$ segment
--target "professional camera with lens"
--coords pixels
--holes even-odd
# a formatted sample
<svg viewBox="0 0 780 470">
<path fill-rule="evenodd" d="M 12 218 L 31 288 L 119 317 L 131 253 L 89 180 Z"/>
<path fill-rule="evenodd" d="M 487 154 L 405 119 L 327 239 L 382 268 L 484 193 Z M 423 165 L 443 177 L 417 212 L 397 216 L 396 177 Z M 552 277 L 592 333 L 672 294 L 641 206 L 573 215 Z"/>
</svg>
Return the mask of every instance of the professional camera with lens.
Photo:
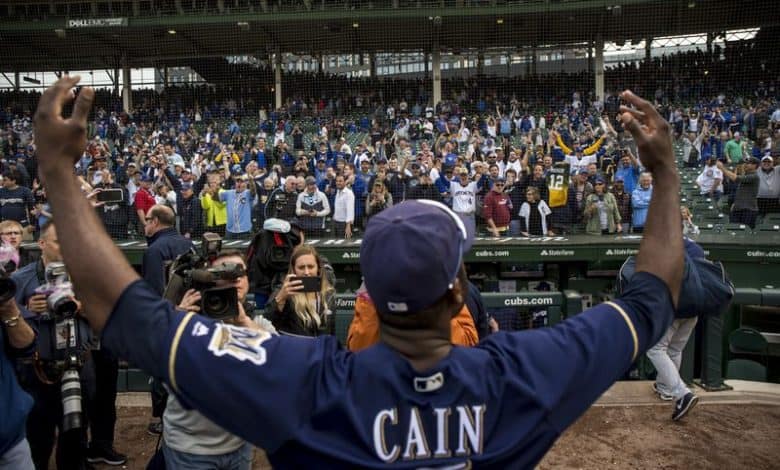
<svg viewBox="0 0 780 470">
<path fill-rule="evenodd" d="M 52 262 L 47 265 L 45 271 L 45 283 L 34 290 L 36 294 L 42 294 L 46 297 L 48 312 L 56 321 L 60 321 L 74 317 L 78 310 L 78 306 L 74 299 L 75 295 L 73 291 L 69 276 L 63 263 L 59 262 Z"/>
<path fill-rule="evenodd" d="M 201 293 L 201 313 L 214 319 L 222 320 L 238 317 L 238 296 L 236 287 L 217 287 L 217 280 L 235 280 L 247 274 L 242 266 L 234 263 L 228 263 L 214 267 L 210 267 L 211 262 L 215 259 L 221 248 L 221 239 L 218 234 L 206 233 L 201 240 L 201 252 L 192 251 L 181 256 L 174 261 L 164 297 L 168 300 L 177 305 L 187 290 L 194 289 Z"/>
<path fill-rule="evenodd" d="M 80 371 L 83 365 L 83 357 L 92 345 L 92 336 L 87 323 L 76 315 L 79 309 L 65 265 L 60 262 L 47 263 L 44 274 L 44 283 L 35 290 L 35 294 L 42 294 L 46 297 L 47 311 L 40 316 L 39 329 L 39 373 L 52 382 L 60 381 L 63 410 L 63 431 L 82 427 L 82 399 L 80 379 Z"/>
<path fill-rule="evenodd" d="M 19 262 L 19 254 L 14 248 L 6 244 L 2 244 L 0 247 L 0 303 L 3 303 L 13 298 L 16 292 L 16 287 L 15 282 L 9 276 L 17 269 Z"/>
</svg>

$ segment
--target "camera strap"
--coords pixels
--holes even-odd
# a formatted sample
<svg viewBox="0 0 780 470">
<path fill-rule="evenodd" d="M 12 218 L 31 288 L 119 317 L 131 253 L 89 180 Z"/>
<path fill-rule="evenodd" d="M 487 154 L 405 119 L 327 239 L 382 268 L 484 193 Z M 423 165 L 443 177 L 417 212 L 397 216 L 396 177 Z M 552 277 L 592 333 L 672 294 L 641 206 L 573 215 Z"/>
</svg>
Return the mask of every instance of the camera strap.
<svg viewBox="0 0 780 470">
<path fill-rule="evenodd" d="M 45 267 L 42 259 L 39 259 L 36 263 L 36 278 L 37 276 L 39 286 L 43 285 L 46 283 L 45 274 Z"/>
</svg>

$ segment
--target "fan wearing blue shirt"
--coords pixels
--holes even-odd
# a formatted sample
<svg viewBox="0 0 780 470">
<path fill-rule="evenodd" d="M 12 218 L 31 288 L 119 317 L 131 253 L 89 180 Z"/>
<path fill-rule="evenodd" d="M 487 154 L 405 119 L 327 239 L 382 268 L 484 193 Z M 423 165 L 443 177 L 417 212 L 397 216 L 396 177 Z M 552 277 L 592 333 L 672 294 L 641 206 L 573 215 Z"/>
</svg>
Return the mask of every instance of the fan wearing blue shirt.
<svg viewBox="0 0 780 470">
<path fill-rule="evenodd" d="M 626 91 L 621 98 L 635 108 L 621 107 L 623 124 L 635 137 L 645 164 L 657 181 L 634 274 L 623 295 L 549 328 L 494 334 L 474 348 L 453 347 L 450 336 L 450 320 L 463 306 L 467 291 L 462 259 L 474 240 L 459 218 L 444 205 L 429 201 L 407 201 L 380 212 L 369 224 L 360 247 L 361 272 L 378 313 L 381 343 L 358 353 L 343 351 L 334 337 L 302 338 L 274 335 L 266 330 L 235 327 L 192 313 L 179 312 L 147 288 L 106 233 L 88 202 L 82 197 L 71 167 L 83 150 L 87 117 L 95 94 L 91 88 L 81 89 L 71 119 L 61 118 L 61 107 L 73 98 L 70 90 L 79 80 L 65 76 L 42 95 L 36 117 L 36 133 L 42 173 L 50 189 L 53 211 L 79 215 L 62 221 L 61 248 L 92 327 L 102 333 L 103 345 L 150 373 L 164 378 L 183 405 L 196 409 L 219 426 L 266 450 L 273 466 L 280 468 L 413 468 L 441 466 L 452 468 L 530 468 L 537 464 L 559 436 L 660 337 L 670 323 L 679 294 L 683 268 L 683 240 L 679 217 L 679 182 L 668 124 L 649 103 Z M 80 256 L 85 238 L 90 238 L 92 257 Z"/>
</svg>

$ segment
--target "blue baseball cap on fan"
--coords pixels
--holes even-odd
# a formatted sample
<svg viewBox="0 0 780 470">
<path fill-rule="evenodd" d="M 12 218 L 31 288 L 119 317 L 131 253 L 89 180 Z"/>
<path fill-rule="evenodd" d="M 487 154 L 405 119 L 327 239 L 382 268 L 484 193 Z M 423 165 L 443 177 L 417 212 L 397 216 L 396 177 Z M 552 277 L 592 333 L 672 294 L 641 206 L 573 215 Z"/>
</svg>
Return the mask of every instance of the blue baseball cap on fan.
<svg viewBox="0 0 780 470">
<path fill-rule="evenodd" d="M 454 212 L 443 204 L 429 200 L 409 200 L 384 210 L 370 220 L 360 250 L 361 271 L 369 294 L 380 313 L 401 315 L 416 313 L 434 304 L 451 288 L 459 272 L 463 256 L 472 246 L 474 235 Z"/>
</svg>

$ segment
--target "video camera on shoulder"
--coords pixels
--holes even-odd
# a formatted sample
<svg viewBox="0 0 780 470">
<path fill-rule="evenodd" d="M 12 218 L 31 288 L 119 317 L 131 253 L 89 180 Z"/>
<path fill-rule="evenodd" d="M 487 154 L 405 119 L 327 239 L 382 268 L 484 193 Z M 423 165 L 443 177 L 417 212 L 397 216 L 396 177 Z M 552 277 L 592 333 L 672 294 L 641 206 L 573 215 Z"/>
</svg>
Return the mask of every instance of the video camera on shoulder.
<svg viewBox="0 0 780 470">
<path fill-rule="evenodd" d="M 218 266 L 210 266 L 217 256 L 221 249 L 222 239 L 219 235 L 212 233 L 204 233 L 201 242 L 201 249 L 199 253 L 194 250 L 178 257 L 171 268 L 171 276 L 164 297 L 176 305 L 180 302 L 185 292 L 191 288 L 201 293 L 201 313 L 217 320 L 224 320 L 238 317 L 238 296 L 236 287 L 217 287 L 217 280 L 235 280 L 245 275 L 246 271 L 241 265 L 234 263 L 228 263 Z"/>
</svg>

